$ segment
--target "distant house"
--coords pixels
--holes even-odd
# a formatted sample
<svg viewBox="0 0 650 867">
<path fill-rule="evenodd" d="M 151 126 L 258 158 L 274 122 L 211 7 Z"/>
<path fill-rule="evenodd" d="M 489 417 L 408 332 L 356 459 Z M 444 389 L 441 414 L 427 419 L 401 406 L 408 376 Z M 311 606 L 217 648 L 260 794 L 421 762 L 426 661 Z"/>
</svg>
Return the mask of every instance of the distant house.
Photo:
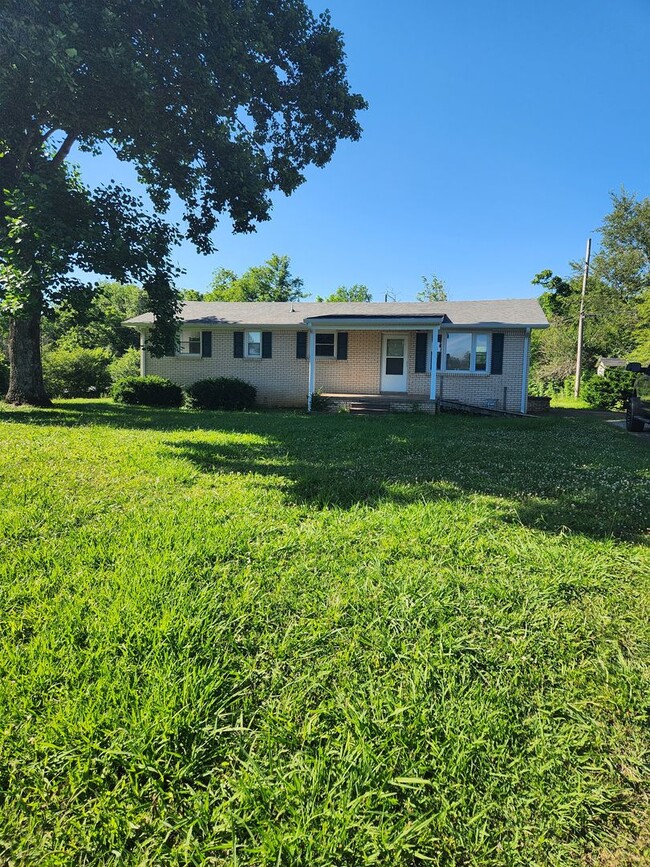
<svg viewBox="0 0 650 867">
<path fill-rule="evenodd" d="M 598 376 L 605 376 L 605 374 L 608 369 L 619 368 L 626 368 L 627 360 L 613 357 L 599 357 L 597 361 L 597 366 L 596 371 Z"/>
<path fill-rule="evenodd" d="M 321 393 L 342 404 L 354 398 L 374 396 L 402 409 L 417 403 L 418 408 L 434 411 L 439 399 L 516 412 L 526 412 L 530 338 L 531 330 L 549 326 L 536 299 L 512 300 L 419 303 L 263 303 L 187 302 L 183 306 L 177 351 L 172 355 L 155 359 L 146 348 L 147 333 L 153 322 L 152 313 L 139 316 L 124 323 L 139 330 L 141 337 L 141 373 L 164 376 L 184 386 L 208 377 L 237 376 L 255 386 L 260 404 L 311 408 L 312 394 Z"/>
</svg>

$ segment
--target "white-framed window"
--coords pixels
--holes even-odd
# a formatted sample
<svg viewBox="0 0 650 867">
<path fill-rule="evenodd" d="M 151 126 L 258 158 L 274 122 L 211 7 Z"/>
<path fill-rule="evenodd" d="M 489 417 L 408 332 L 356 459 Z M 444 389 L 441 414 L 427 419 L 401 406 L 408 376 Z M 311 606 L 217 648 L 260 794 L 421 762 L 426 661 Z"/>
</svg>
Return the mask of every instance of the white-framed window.
<svg viewBox="0 0 650 867">
<path fill-rule="evenodd" d="M 261 331 L 246 331 L 244 335 L 244 356 L 250 358 L 261 358 L 262 354 L 262 335 Z"/>
<path fill-rule="evenodd" d="M 336 354 L 336 333 L 316 333 L 315 335 L 315 355 L 321 357 L 327 357 L 334 358 Z"/>
<path fill-rule="evenodd" d="M 180 337 L 178 353 L 182 355 L 201 355 L 201 330 L 196 330 L 182 329 Z"/>
<path fill-rule="evenodd" d="M 490 337 L 488 333 L 461 332 L 447 332 L 444 336 L 443 344 L 444 348 L 443 354 L 444 360 L 443 370 L 449 372 L 488 373 Z"/>
</svg>

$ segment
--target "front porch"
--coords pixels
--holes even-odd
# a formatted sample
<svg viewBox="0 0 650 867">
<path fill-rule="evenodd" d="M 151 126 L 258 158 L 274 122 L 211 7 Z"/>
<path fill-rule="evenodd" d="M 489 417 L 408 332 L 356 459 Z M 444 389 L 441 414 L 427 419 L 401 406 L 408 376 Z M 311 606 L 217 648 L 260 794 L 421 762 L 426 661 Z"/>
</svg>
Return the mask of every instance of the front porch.
<svg viewBox="0 0 650 867">
<path fill-rule="evenodd" d="M 309 330 L 305 337 L 303 354 L 309 361 L 308 384 L 308 409 L 360 412 L 411 412 L 420 410 L 432 413 L 436 411 L 436 368 L 427 370 L 430 347 L 436 347 L 442 316 L 364 315 L 330 315 L 325 312 L 319 316 L 304 319 Z"/>
<path fill-rule="evenodd" d="M 428 398 L 424 395 L 411 395 L 403 393 L 388 393 L 368 394 L 346 393 L 320 392 L 318 396 L 318 410 L 326 412 L 349 412 L 353 414 L 361 414 L 372 415 L 389 413 L 422 412 L 436 414 L 436 401 Z"/>
</svg>

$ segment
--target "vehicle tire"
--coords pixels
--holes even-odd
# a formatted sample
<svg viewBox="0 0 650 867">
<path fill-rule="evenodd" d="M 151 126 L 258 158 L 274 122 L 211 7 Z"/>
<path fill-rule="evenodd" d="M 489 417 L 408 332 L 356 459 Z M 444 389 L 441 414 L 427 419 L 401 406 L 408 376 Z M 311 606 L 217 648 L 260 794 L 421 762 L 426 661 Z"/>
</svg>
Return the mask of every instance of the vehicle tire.
<svg viewBox="0 0 650 867">
<path fill-rule="evenodd" d="M 636 417 L 634 416 L 638 409 L 634 400 L 629 401 L 626 411 L 626 418 L 625 422 L 627 431 L 634 432 L 640 432 L 644 430 L 644 422 Z"/>
</svg>

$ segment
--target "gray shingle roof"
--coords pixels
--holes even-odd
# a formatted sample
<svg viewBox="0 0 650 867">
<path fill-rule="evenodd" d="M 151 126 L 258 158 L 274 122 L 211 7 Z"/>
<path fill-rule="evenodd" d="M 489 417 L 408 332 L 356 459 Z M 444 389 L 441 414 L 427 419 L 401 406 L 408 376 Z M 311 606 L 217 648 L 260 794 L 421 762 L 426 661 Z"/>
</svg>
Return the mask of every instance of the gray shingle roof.
<svg viewBox="0 0 650 867">
<path fill-rule="evenodd" d="M 458 326 L 483 326 L 502 327 L 523 326 L 542 328 L 549 325 L 537 299 L 508 299 L 491 301 L 411 302 L 397 303 L 315 302 L 186 302 L 181 313 L 181 320 L 187 324 L 214 326 L 304 327 L 305 320 L 318 317 L 355 318 L 399 317 L 410 318 L 417 317 L 428 318 L 442 316 L 446 324 Z M 127 320 L 125 324 L 134 326 L 152 324 L 154 315 L 148 313 Z"/>
</svg>

